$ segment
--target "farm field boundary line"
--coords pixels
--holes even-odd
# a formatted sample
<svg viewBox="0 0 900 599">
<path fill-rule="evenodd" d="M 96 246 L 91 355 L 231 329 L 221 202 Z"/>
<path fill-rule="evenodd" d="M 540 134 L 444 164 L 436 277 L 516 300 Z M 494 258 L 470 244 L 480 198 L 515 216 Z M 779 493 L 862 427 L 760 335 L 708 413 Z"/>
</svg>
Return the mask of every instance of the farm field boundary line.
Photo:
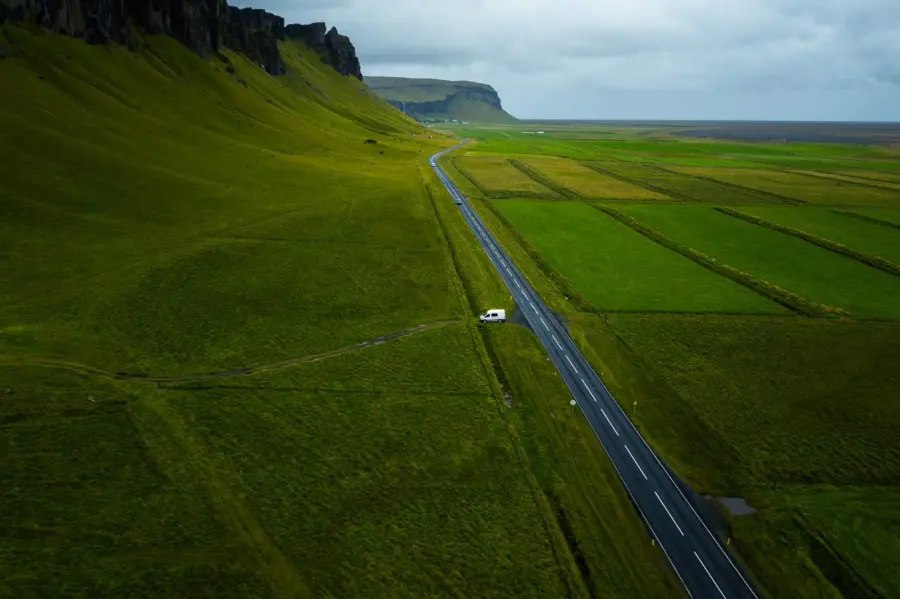
<svg viewBox="0 0 900 599">
<path fill-rule="evenodd" d="M 572 200 L 580 200 L 584 199 L 581 195 L 553 181 L 544 175 L 517 159 L 509 159 L 509 164 L 519 170 L 538 183 L 552 190 L 563 197 Z"/>
<path fill-rule="evenodd" d="M 831 181 L 844 182 L 853 185 L 871 188 L 900 194 L 899 188 L 876 184 L 879 180 L 875 179 L 867 180 L 863 178 L 851 176 L 800 170 L 788 169 L 784 171 L 792 174 Z"/>
<path fill-rule="evenodd" d="M 617 210 L 607 206 L 591 205 L 592 207 L 605 213 L 656 243 L 676 252 L 708 269 L 737 283 L 795 312 L 808 316 L 848 315 L 844 310 L 834 307 L 809 301 L 785 289 L 715 260 L 693 248 L 681 244 L 658 231 Z"/>
<path fill-rule="evenodd" d="M 825 249 L 852 259 L 868 266 L 896 276 L 900 276 L 900 266 L 882 258 L 859 251 L 839 243 L 813 235 L 801 230 L 774 223 L 753 215 L 749 215 L 727 207 L 717 207 L 716 210 L 729 216 L 743 220 L 749 223 L 785 234 L 793 236 Z"/>
<path fill-rule="evenodd" d="M 660 194 L 673 198 L 686 201 L 697 202 L 698 200 L 676 191 L 670 190 L 636 179 L 625 176 L 603 168 L 596 164 L 588 162 L 581 162 L 582 165 L 599 173 L 632 185 L 635 185 Z M 651 200 L 657 202 L 663 202 L 666 200 Z"/>
<path fill-rule="evenodd" d="M 665 168 L 657 164 L 651 165 L 646 163 L 646 166 L 665 173 L 694 179 L 708 183 L 712 183 L 727 188 L 731 188 L 754 196 L 769 202 L 775 201 L 782 204 L 799 205 L 806 204 L 801 200 L 791 198 L 770 192 L 755 189 L 709 177 L 700 175 L 683 173 Z"/>
<path fill-rule="evenodd" d="M 900 229 L 900 224 L 884 220 L 868 215 L 846 210 L 834 209 L 832 211 L 838 214 L 858 219 L 883 226 L 896 229 Z"/>
<path fill-rule="evenodd" d="M 213 372 L 171 376 L 109 371 L 99 368 L 59 358 L 47 356 L 28 356 L 0 355 L 0 366 L 36 366 L 66 370 L 82 374 L 97 376 L 109 379 L 154 383 L 187 383 L 208 380 L 216 380 L 261 374 L 293 367 L 303 364 L 314 362 L 373 347 L 408 336 L 444 327 L 461 321 L 456 319 L 429 322 L 336 349 L 264 365 L 237 368 Z"/>
</svg>

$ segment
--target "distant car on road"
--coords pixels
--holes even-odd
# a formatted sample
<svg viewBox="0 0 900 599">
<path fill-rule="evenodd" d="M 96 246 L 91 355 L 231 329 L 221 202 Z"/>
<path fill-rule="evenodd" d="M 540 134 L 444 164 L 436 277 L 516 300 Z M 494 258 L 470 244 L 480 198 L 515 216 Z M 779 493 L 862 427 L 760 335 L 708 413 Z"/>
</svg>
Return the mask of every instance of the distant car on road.
<svg viewBox="0 0 900 599">
<path fill-rule="evenodd" d="M 505 322 L 506 318 L 505 309 L 492 309 L 479 316 L 479 320 L 483 323 L 487 323 L 496 322 L 501 323 Z"/>
<path fill-rule="evenodd" d="M 461 205 L 462 203 L 462 201 L 459 197 L 455 198 L 455 204 L 457 205 Z"/>
</svg>

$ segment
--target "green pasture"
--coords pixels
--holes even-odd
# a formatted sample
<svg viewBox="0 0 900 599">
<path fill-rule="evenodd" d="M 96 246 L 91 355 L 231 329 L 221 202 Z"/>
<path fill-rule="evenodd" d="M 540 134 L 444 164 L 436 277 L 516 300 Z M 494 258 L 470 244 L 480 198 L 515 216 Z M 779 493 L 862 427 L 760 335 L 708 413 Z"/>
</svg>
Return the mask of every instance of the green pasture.
<svg viewBox="0 0 900 599">
<path fill-rule="evenodd" d="M 856 316 L 865 318 L 900 319 L 900 279 L 794 237 L 754 225 L 705 207 L 688 206 L 670 207 L 633 205 L 621 209 L 645 224 L 680 242 L 739 270 L 784 288 L 812 301 L 844 309 Z"/>
<path fill-rule="evenodd" d="M 633 182 L 637 185 L 642 184 L 670 195 L 673 199 L 688 202 L 693 201 L 720 204 L 747 204 L 771 201 L 749 190 L 734 186 L 723 185 L 713 180 L 691 177 L 656 165 L 622 161 L 590 163 L 598 168 Z"/>
<path fill-rule="evenodd" d="M 521 161 L 529 167 L 573 193 L 584 198 L 595 199 L 667 199 L 665 195 L 650 190 L 603 174 L 573 161 L 555 158 L 545 158 L 530 157 Z"/>
<path fill-rule="evenodd" d="M 483 190 L 488 194 L 500 196 L 519 195 L 531 195 L 549 197 L 554 197 L 555 193 L 510 164 L 506 158 L 490 156 L 466 155 L 455 159 L 455 164 Z"/>
<path fill-rule="evenodd" d="M 828 209 L 805 207 L 743 207 L 740 211 L 769 221 L 808 233 L 821 238 L 836 242 L 864 253 L 880 257 L 895 263 L 900 263 L 900 230 L 882 226 L 872 222 L 854 218 Z"/>
<path fill-rule="evenodd" d="M 890 190 L 844 182 L 830 178 L 818 177 L 782 171 L 757 169 L 680 167 L 675 170 L 686 175 L 709 178 L 731 184 L 757 190 L 790 200 L 795 200 L 814 204 L 864 206 L 868 205 L 883 206 L 896 205 L 900 200 L 900 193 Z"/>
<path fill-rule="evenodd" d="M 497 208 L 547 260 L 558 271 L 599 310 L 628 311 L 774 313 L 782 311 L 779 306 L 752 292 L 649 240 L 606 215 L 580 203 L 555 203 L 521 200 L 505 200 L 494 203 Z"/>
</svg>

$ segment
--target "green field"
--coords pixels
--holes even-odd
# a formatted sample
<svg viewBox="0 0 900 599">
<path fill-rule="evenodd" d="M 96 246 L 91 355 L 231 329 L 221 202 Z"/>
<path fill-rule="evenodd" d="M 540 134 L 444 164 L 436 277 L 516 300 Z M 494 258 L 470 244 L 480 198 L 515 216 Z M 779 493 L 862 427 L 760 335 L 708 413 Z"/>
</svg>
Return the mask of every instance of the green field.
<svg viewBox="0 0 900 599">
<path fill-rule="evenodd" d="M 673 198 L 685 201 L 696 201 L 720 204 L 739 204 L 758 203 L 768 200 L 750 190 L 721 184 L 713 180 L 690 177 L 655 165 L 619 161 L 592 163 L 599 169 L 641 184 L 648 185 L 670 194 Z"/>
<path fill-rule="evenodd" d="M 900 332 L 896 323 L 832 322 L 813 319 L 776 319 L 727 316 L 610 315 L 608 326 L 623 345 L 630 368 L 641 373 L 624 379 L 632 383 L 631 393 L 618 396 L 639 402 L 636 420 L 655 445 L 666 448 L 666 455 L 691 476 L 697 486 L 716 495 L 743 496 L 760 512 L 733 520 L 735 544 L 753 572 L 775 596 L 851 596 L 860 578 L 875 586 L 897 568 L 894 536 L 880 534 L 879 521 L 885 526 L 896 518 L 896 510 L 885 498 L 895 496 L 900 473 L 900 447 L 893 432 L 900 418 L 894 398 L 900 386 L 893 364 L 900 352 Z M 815 538 L 826 535 L 833 553 L 825 553 Z M 651 383 L 642 387 L 632 384 L 649 373 Z M 592 339 L 604 339 L 599 324 L 591 330 Z"/>
<path fill-rule="evenodd" d="M 796 171 L 802 174 L 825 178 L 837 181 L 873 187 L 900 192 L 900 178 L 892 178 L 891 174 L 883 173 L 873 174 L 862 171 L 839 172 L 835 173 L 815 171 L 802 171 Z"/>
<path fill-rule="evenodd" d="M 651 363 L 678 394 L 657 400 L 684 404 L 731 449 L 734 462 L 728 472 L 742 488 L 764 487 L 766 483 L 890 484 L 900 478 L 900 445 L 890 431 L 900 423 L 900 406 L 889 399 L 900 383 L 900 378 L 888 365 L 900 352 L 900 327 L 895 323 L 844 323 L 815 319 L 749 319 L 738 316 L 681 317 L 610 315 L 611 326 L 646 363 Z M 688 445 L 703 441 L 684 439 Z M 686 406 L 667 409 L 674 412 Z"/>
<path fill-rule="evenodd" d="M 853 207 L 846 209 L 840 208 L 839 212 L 860 215 L 876 220 L 878 224 L 896 227 L 900 227 L 900 209 L 882 208 L 861 208 Z"/>
<path fill-rule="evenodd" d="M 555 158 L 532 158 L 522 160 L 526 165 L 566 189 L 581 197 L 595 199 L 666 199 L 665 195 L 610 177 L 579 164 L 573 161 Z"/>
<path fill-rule="evenodd" d="M 893 229 L 859 219 L 855 219 L 827 209 L 780 207 L 741 208 L 741 212 L 757 216 L 771 222 L 809 233 L 815 236 L 830 240 L 869 254 L 900 264 L 900 230 Z"/>
<path fill-rule="evenodd" d="M 760 296 L 647 239 L 606 215 L 583 204 L 509 200 L 497 203 L 498 209 L 561 274 L 599 310 L 618 311 L 772 313 L 780 311 L 780 307 Z M 547 222 L 554 222 L 554 227 L 546 227 Z"/>
<path fill-rule="evenodd" d="M 780 197 L 817 204 L 830 205 L 857 205 L 892 206 L 900 202 L 900 193 L 886 189 L 882 189 L 824 178 L 773 170 L 768 170 L 741 168 L 713 168 L 679 167 L 676 171 L 691 176 L 709 178 L 731 184 L 758 190 Z"/>
<path fill-rule="evenodd" d="M 876 270 L 794 237 L 756 226 L 705 207 L 660 207 L 630 206 L 622 209 L 637 219 L 686 245 L 744 272 L 784 288 L 812 301 L 847 310 L 853 315 L 865 318 L 900 319 L 900 278 Z"/>
<path fill-rule="evenodd" d="M 491 197 L 526 196 L 554 197 L 556 194 L 513 166 L 504 157 L 476 156 L 462 156 L 455 159 L 455 166 L 466 174 L 483 192 Z"/>
<path fill-rule="evenodd" d="M 876 183 L 885 183 L 889 184 L 888 186 L 900 185 L 900 173 L 879 172 L 875 172 L 860 170 L 848 170 L 844 171 L 839 171 L 835 174 L 865 181 L 872 181 Z"/>
<path fill-rule="evenodd" d="M 900 417 L 894 399 L 900 391 L 894 365 L 900 355 L 900 278 L 860 261 L 867 255 L 896 260 L 898 218 L 892 189 L 881 189 L 900 173 L 900 155 L 891 148 L 837 144 L 776 144 L 677 139 L 663 126 L 640 126 L 540 124 L 545 136 L 525 135 L 507 126 L 460 131 L 478 143 L 467 151 L 535 164 L 567 157 L 673 199 L 665 202 L 581 202 L 588 196 L 574 193 L 567 202 L 477 200 L 473 204 L 548 302 L 563 314 L 573 337 L 648 440 L 695 490 L 712 495 L 744 497 L 758 511 L 748 516 L 723 515 L 731 527 L 731 545 L 747 565 L 764 593 L 774 597 L 893 596 L 898 568 L 894 536 L 895 502 L 900 476 L 900 448 L 893 433 Z M 716 210 L 737 203 L 739 211 L 812 237 L 774 230 Z M 764 297 L 798 299 L 793 313 Z M 817 175 L 790 173 L 785 169 L 812 171 Z M 627 215 L 616 220 L 604 208 Z"/>
</svg>

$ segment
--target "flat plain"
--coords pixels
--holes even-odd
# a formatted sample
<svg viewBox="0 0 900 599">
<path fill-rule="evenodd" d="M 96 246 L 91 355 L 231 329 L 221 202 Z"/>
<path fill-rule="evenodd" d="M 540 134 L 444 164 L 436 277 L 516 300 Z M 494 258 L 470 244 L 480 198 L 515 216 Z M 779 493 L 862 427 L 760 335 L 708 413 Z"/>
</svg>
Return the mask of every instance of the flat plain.
<svg viewBox="0 0 900 599">
<path fill-rule="evenodd" d="M 625 126 L 582 123 L 527 124 L 480 129 L 460 128 L 460 133 L 476 141 L 466 151 L 501 156 L 535 166 L 564 158 L 672 198 L 665 201 L 598 201 L 585 195 L 555 202 L 477 199 L 473 203 L 507 247 L 524 247 L 515 259 L 532 281 L 552 281 L 540 290 L 564 317 L 572 334 L 613 393 L 657 451 L 696 490 L 711 497 L 744 497 L 756 511 L 738 517 L 710 498 L 727 523 L 729 539 L 763 592 L 772 596 L 893 596 L 896 591 L 896 541 L 886 531 L 896 519 L 895 497 L 900 486 L 900 445 L 897 440 L 899 380 L 894 365 L 900 357 L 900 278 L 881 263 L 874 266 L 861 259 L 871 255 L 896 264 L 900 242 L 900 197 L 891 186 L 900 176 L 900 154 L 890 146 L 841 143 L 749 142 L 680 138 L 678 129 L 660 124 Z M 819 308 L 809 313 L 776 301 L 781 297 L 798 298 Z M 539 127 L 545 134 L 523 133 Z M 763 221 L 742 220 L 740 213 Z"/>
</svg>

